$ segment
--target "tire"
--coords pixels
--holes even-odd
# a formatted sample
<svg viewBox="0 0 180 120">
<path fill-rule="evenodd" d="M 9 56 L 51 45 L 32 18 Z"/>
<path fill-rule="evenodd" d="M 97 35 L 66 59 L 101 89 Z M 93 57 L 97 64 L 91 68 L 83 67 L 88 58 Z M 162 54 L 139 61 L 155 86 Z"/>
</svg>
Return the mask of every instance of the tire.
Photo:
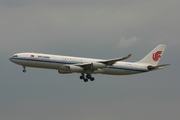
<svg viewBox="0 0 180 120">
<path fill-rule="evenodd" d="M 80 76 L 80 79 L 84 79 L 84 76 Z"/>
<path fill-rule="evenodd" d="M 86 78 L 85 77 L 84 82 L 88 82 L 88 79 Z"/>
<path fill-rule="evenodd" d="M 91 77 L 90 80 L 93 81 L 96 79 L 93 77 Z"/>
<path fill-rule="evenodd" d="M 89 74 L 88 74 L 85 76 L 89 79 L 91 79 L 91 75 Z"/>
</svg>

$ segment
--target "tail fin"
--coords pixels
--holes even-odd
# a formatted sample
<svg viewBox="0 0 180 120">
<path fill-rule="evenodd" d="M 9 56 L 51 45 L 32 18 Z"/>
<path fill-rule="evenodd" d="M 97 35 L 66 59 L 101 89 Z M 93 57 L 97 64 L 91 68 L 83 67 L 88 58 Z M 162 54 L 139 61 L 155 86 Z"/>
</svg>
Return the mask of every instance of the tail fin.
<svg viewBox="0 0 180 120">
<path fill-rule="evenodd" d="M 159 62 L 162 56 L 164 51 L 165 51 L 166 45 L 163 45 L 161 44 L 159 45 L 155 48 L 147 55 L 141 60 L 137 62 L 140 63 L 147 63 L 153 65 L 158 65 Z"/>
</svg>

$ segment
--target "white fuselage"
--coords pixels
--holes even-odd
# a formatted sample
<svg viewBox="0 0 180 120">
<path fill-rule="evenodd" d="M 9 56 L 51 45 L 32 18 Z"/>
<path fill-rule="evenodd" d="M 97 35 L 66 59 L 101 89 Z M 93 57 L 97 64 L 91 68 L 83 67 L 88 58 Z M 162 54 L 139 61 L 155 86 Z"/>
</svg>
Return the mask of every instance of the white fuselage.
<svg viewBox="0 0 180 120">
<path fill-rule="evenodd" d="M 71 65 L 87 63 L 91 63 L 101 61 L 103 60 L 101 59 L 84 58 L 80 57 L 64 56 L 47 54 L 35 53 L 18 53 L 9 58 L 10 60 L 11 61 L 24 67 L 32 67 L 39 68 L 54 69 L 59 71 L 59 73 L 72 73 L 75 71 L 67 71 L 60 68 L 64 65 Z M 91 73 L 94 74 L 101 74 L 118 75 L 123 75 L 134 74 L 139 73 L 148 72 L 147 66 L 151 64 L 138 63 L 134 62 L 117 62 L 111 66 L 107 66 L 106 68 L 99 68 Z M 77 73 L 81 73 L 83 72 L 78 72 L 77 70 Z M 85 71 L 84 73 L 86 73 Z"/>
</svg>

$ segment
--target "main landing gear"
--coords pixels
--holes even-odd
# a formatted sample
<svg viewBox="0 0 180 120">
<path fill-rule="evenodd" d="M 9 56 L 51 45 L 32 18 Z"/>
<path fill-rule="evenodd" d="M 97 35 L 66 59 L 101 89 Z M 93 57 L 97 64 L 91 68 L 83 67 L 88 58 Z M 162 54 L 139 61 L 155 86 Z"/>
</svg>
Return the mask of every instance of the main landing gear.
<svg viewBox="0 0 180 120">
<path fill-rule="evenodd" d="M 25 74 L 26 70 L 26 67 L 24 65 L 23 67 L 23 71 Z"/>
<path fill-rule="evenodd" d="M 95 80 L 94 76 L 93 78 L 91 74 L 87 74 L 85 78 L 85 76 L 83 72 L 80 77 L 80 79 L 83 79 L 85 81 L 83 82 L 88 82 L 88 78 L 90 81 L 94 81 Z"/>
</svg>

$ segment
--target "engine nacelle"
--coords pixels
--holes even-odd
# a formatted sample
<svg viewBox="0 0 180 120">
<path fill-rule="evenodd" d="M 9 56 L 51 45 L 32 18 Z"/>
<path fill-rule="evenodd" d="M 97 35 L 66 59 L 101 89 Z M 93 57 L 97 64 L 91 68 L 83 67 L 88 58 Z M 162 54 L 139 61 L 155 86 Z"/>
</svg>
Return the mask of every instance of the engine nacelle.
<svg viewBox="0 0 180 120">
<path fill-rule="evenodd" d="M 106 68 L 107 66 L 107 65 L 102 63 L 94 62 L 93 64 L 92 62 L 92 67 L 95 68 Z"/>
<path fill-rule="evenodd" d="M 59 74 L 69 74 L 73 72 L 62 70 L 58 70 Z"/>
<path fill-rule="evenodd" d="M 70 65 L 69 68 L 70 71 L 73 72 L 83 72 L 85 70 L 83 68 L 78 66 Z"/>
</svg>

